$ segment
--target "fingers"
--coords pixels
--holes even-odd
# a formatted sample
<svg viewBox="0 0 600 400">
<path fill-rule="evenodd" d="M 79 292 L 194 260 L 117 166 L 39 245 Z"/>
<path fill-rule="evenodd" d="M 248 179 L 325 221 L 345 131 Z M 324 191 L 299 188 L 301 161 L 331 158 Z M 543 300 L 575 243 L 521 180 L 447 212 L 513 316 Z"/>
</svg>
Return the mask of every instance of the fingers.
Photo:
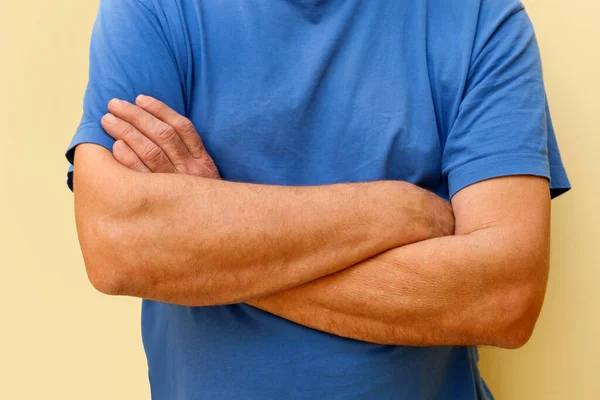
<svg viewBox="0 0 600 400">
<path fill-rule="evenodd" d="M 110 136 L 118 140 L 124 141 L 128 146 L 132 150 L 137 154 L 145 166 L 153 172 L 166 172 L 164 173 L 176 172 L 175 168 L 161 148 L 141 133 L 133 126 L 109 113 L 104 116 L 101 121 L 102 126 Z"/>
<path fill-rule="evenodd" d="M 195 158 L 203 157 L 206 152 L 205 148 L 199 135 L 192 123 L 189 119 L 179 114 L 164 103 L 150 96 L 139 95 L 136 100 L 137 105 L 176 130 L 191 155 Z"/>
<path fill-rule="evenodd" d="M 118 162 L 130 169 L 146 173 L 151 172 L 142 162 L 132 149 L 122 140 L 117 140 L 113 145 L 113 155 Z"/>
<path fill-rule="evenodd" d="M 182 141 L 175 129 L 168 124 L 155 117 L 143 109 L 131 103 L 117 99 L 112 99 L 108 105 L 108 110 L 114 115 L 122 120 L 127 122 L 133 126 L 139 131 L 160 147 L 175 167 L 186 165 L 191 158 L 186 146 Z"/>
</svg>

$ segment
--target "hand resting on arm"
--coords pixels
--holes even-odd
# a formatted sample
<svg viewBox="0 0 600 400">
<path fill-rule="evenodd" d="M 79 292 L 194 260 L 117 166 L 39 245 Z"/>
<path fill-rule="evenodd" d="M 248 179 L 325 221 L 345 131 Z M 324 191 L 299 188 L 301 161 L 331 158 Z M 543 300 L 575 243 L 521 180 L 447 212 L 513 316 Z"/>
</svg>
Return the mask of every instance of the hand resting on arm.
<svg viewBox="0 0 600 400">
<path fill-rule="evenodd" d="M 351 338 L 385 344 L 424 345 L 464 345 L 485 344 L 512 348 L 521 346 L 530 335 L 542 303 L 547 275 L 548 228 L 549 203 L 547 181 L 539 177 L 515 176 L 485 181 L 463 189 L 452 199 L 460 219 L 456 236 L 442 237 L 391 249 L 340 271 L 311 282 L 247 301 L 251 305 L 309 327 Z M 162 170 L 173 172 L 183 169 L 199 176 L 219 176 L 209 156 L 181 158 L 172 154 L 174 146 L 165 145 L 164 162 L 160 165 L 134 148 L 140 145 L 128 137 L 131 147 L 121 140 L 115 144 L 114 157 L 129 168 L 142 172 Z M 161 123 L 149 129 L 151 118 L 131 105 L 121 104 L 122 108 L 109 107 L 122 119 L 114 126 L 106 125 L 107 130 L 117 137 L 124 137 L 121 129 L 138 127 L 137 133 L 160 142 L 155 134 L 167 131 Z M 157 116 L 171 110 L 157 102 L 145 108 Z M 209 167 L 203 171 L 193 166 L 198 157 Z M 161 118 L 174 125 L 178 116 L 172 113 Z M 190 139 L 180 134 L 185 143 Z"/>
<path fill-rule="evenodd" d="M 75 152 L 74 186 L 76 221 L 83 255 L 91 282 L 101 291 L 193 306 L 233 303 L 260 297 L 306 283 L 341 270 L 390 249 L 413 242 L 452 233 L 453 229 L 452 211 L 447 202 L 426 191 L 404 182 L 392 181 L 295 187 L 238 183 L 174 173 L 144 173 L 124 167 L 104 148 L 91 144 L 81 144 Z M 145 129 L 139 117 L 149 117 L 138 110 L 129 109 L 136 113 L 137 128 L 121 119 L 109 127 L 110 121 L 102 120 L 105 129 L 142 154 L 152 155 L 148 164 L 154 168 L 153 162 L 161 162 L 161 156 L 146 148 L 146 154 L 136 145 L 144 146 L 137 129 Z M 162 125 L 155 124 L 155 141 L 174 139 Z M 187 126 L 185 120 L 177 120 L 170 126 Z M 118 114 L 113 104 L 110 109 Z"/>
</svg>

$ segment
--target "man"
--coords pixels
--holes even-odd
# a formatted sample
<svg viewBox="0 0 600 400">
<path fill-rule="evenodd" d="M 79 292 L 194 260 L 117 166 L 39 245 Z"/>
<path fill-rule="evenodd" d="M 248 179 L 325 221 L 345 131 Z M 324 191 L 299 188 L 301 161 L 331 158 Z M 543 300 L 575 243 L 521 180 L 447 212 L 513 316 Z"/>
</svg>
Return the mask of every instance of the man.
<svg viewBox="0 0 600 400">
<path fill-rule="evenodd" d="M 67 182 L 74 191 L 78 234 L 90 282 L 103 293 L 143 298 L 142 329 L 153 399 L 488 399 L 493 398 L 477 370 L 477 344 L 517 349 L 529 339 L 542 306 L 548 272 L 550 199 L 570 189 L 548 112 L 538 48 L 531 23 L 520 2 L 511 0 L 270 0 L 102 0 L 92 35 L 89 82 L 85 96 L 83 118 L 66 154 L 73 165 Z"/>
</svg>

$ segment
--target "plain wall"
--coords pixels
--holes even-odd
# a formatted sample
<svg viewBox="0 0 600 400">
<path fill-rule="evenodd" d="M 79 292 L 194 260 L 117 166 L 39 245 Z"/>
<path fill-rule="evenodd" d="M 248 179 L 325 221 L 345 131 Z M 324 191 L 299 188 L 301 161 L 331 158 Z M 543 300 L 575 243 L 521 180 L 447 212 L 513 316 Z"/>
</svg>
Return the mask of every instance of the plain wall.
<svg viewBox="0 0 600 400">
<path fill-rule="evenodd" d="M 78 123 L 87 75 L 87 51 L 98 1 L 64 0 L 11 1 L 0 0 L 0 268 L 0 399 L 149 399 L 146 364 L 140 337 L 140 300 L 108 297 L 98 293 L 88 284 L 76 237 L 71 194 L 65 184 L 66 161 L 62 155 Z M 525 3 L 536 28 L 543 55 L 547 89 L 562 154 L 574 189 L 553 202 L 551 273 L 546 302 L 533 338 L 522 350 L 510 351 L 489 348 L 481 350 L 481 370 L 498 399 L 595 399 L 600 391 L 600 322 L 598 318 L 600 269 L 598 200 L 600 103 L 599 2 L 592 0 L 530 0 Z"/>
</svg>

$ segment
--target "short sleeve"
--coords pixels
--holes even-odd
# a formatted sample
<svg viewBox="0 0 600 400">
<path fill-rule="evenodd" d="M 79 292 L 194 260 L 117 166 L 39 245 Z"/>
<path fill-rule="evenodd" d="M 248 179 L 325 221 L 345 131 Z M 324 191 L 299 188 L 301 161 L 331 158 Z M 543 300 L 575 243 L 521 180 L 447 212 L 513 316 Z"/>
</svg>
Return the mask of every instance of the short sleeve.
<svg viewBox="0 0 600 400">
<path fill-rule="evenodd" d="M 66 151 L 65 155 L 70 164 L 67 174 L 67 185 L 73 191 L 73 161 L 75 147 L 82 143 L 93 143 L 98 144 L 112 151 L 114 140 L 103 129 L 100 123 L 102 116 L 107 113 L 108 102 L 115 97 L 133 102 L 139 93 L 159 98 L 183 115 L 185 111 L 185 100 L 182 72 L 173 50 L 154 9 L 140 0 L 101 0 L 91 36 L 89 59 L 89 77 L 83 101 L 83 115 L 74 135 Z"/>
<path fill-rule="evenodd" d="M 476 37 L 474 43 L 470 68 L 457 117 L 449 130 L 443 149 L 442 172 L 448 183 L 450 197 L 463 188 L 479 181 L 496 177 L 515 175 L 534 175 L 549 178 L 552 198 L 570 190 L 570 183 L 563 165 L 551 119 L 543 81 L 541 60 L 538 46 L 531 21 L 520 2 L 482 0 Z"/>
</svg>

